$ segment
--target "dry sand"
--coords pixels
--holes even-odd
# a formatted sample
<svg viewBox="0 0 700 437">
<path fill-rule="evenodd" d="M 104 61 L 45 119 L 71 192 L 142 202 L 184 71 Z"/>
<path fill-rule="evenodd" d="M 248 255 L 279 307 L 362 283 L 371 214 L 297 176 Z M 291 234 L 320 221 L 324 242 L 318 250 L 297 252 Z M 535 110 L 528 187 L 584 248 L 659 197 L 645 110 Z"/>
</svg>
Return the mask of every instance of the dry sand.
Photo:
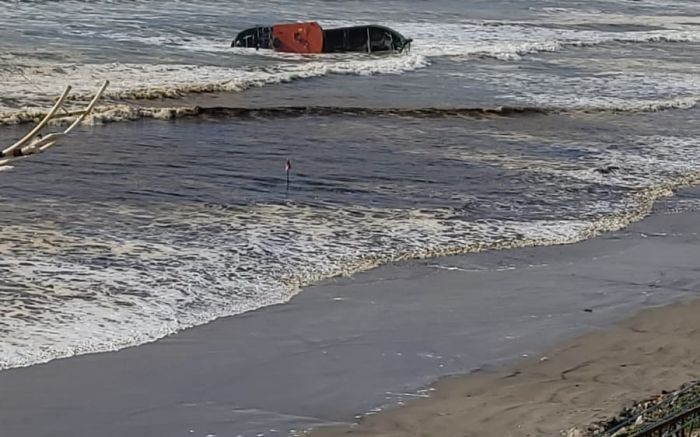
<svg viewBox="0 0 700 437">
<path fill-rule="evenodd" d="M 563 344 L 547 354 L 495 372 L 479 372 L 465 376 L 443 378 L 435 387 L 430 398 L 419 400 L 406 406 L 368 417 L 352 428 L 321 428 L 309 434 L 313 437 L 352 436 L 396 437 L 401 436 L 499 436 L 557 436 L 577 425 L 583 428 L 594 421 L 617 414 L 622 407 L 665 390 L 672 390 L 683 383 L 700 377 L 700 301 L 689 304 L 680 304 L 646 311 L 610 330 L 589 334 Z"/>
</svg>

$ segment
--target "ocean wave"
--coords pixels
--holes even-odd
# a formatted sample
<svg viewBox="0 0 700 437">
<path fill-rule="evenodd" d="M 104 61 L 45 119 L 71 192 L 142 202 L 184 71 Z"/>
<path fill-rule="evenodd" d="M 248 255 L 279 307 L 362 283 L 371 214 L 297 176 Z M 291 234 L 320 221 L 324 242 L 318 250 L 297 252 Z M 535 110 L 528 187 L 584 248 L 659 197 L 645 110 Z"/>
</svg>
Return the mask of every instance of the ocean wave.
<svg viewBox="0 0 700 437">
<path fill-rule="evenodd" d="M 235 107 L 195 107 L 196 114 L 229 118 L 272 118 L 310 116 L 327 116 L 346 115 L 372 117 L 390 116 L 420 118 L 432 118 L 465 117 L 475 118 L 487 116 L 524 116 L 536 114 L 547 114 L 553 111 L 547 108 L 502 106 L 490 108 L 438 108 L 434 107 L 420 108 L 383 108 L 361 107 L 325 106 L 282 106 L 278 107 L 263 107 L 257 108 Z"/>
<path fill-rule="evenodd" d="M 288 301 L 302 287 L 334 276 L 349 275 L 389 262 L 521 247 L 575 243 L 623 227 L 648 215 L 655 200 L 672 194 L 672 190 L 698 181 L 698 168 L 683 150 L 697 156 L 697 143 L 683 138 L 645 137 L 634 139 L 644 148 L 633 162 L 632 170 L 644 159 L 650 165 L 636 169 L 639 176 L 655 174 L 611 211 L 609 203 L 604 202 L 608 212 L 588 220 L 466 220 L 454 209 L 414 210 L 353 207 L 343 208 L 296 205 L 258 205 L 244 208 L 213 204 L 195 205 L 151 205 L 147 207 L 102 204 L 93 206 L 88 214 L 79 214 L 80 208 L 51 201 L 52 210 L 68 209 L 80 228 L 101 227 L 100 216 L 114 225 L 122 222 L 119 232 L 99 233 L 87 236 L 37 223 L 12 224 L 5 227 L 6 239 L 0 253 L 13 253 L 1 267 L 7 290 L 15 297 L 0 311 L 2 342 L 0 369 L 24 366 L 79 354 L 112 350 L 141 344 L 214 319 Z M 662 149 L 666 154 L 657 162 L 645 157 L 649 148 Z M 49 205 L 18 203 L 14 207 L 38 210 Z M 541 171 L 541 164 L 523 163 L 533 170 Z M 133 226 L 144 219 L 148 226 Z M 620 157 L 627 162 L 634 156 Z"/>
<path fill-rule="evenodd" d="M 150 119 L 165 120 L 203 116 L 219 118 L 285 118 L 311 116 L 322 117 L 345 116 L 372 117 L 448 118 L 522 117 L 554 114 L 599 113 L 634 113 L 655 112 L 678 109 L 691 109 L 700 105 L 700 97 L 690 97 L 661 101 L 615 102 L 609 105 L 598 106 L 586 104 L 577 107 L 563 106 L 523 106 L 457 107 L 388 108 L 376 107 L 328 106 L 271 106 L 261 107 L 191 106 L 151 107 L 122 103 L 97 106 L 85 120 L 85 124 L 93 124 Z M 46 110 L 32 109 L 26 109 L 18 111 L 0 112 L 0 125 L 11 125 L 37 122 L 46 114 Z M 52 125 L 66 125 L 76 117 L 68 113 L 52 121 Z"/>
<path fill-rule="evenodd" d="M 647 215 L 656 199 L 697 180 L 700 160 L 700 143 L 694 138 L 650 136 L 626 138 L 624 147 L 601 144 L 596 149 L 588 142 L 565 144 L 553 139 L 547 147 L 549 154 L 524 149 L 508 154 L 493 148 L 493 142 L 480 149 L 465 148 L 462 138 L 436 146 L 414 148 L 411 153 L 422 153 L 431 160 L 441 157 L 479 167 L 500 166 L 513 175 L 547 174 L 549 183 L 575 190 L 574 202 L 553 203 L 551 187 L 545 187 L 538 196 L 547 197 L 548 219 L 525 219 L 516 215 L 487 219 L 464 213 L 463 204 L 450 208 L 411 209 L 290 203 L 234 205 L 212 203 L 155 201 L 127 203 L 114 191 L 108 199 L 82 205 L 83 197 L 59 196 L 44 199 L 9 197 L 0 204 L 0 212 L 6 222 L 0 254 L 5 301 L 0 310 L 0 369 L 23 366 L 79 354 L 119 349 L 150 341 L 223 316 L 238 314 L 289 300 L 302 287 L 337 275 L 350 275 L 388 262 L 518 247 L 572 243 L 623 227 Z M 175 161 L 160 170 L 160 179 L 170 179 L 182 174 Z M 604 195 L 583 199 L 582 192 L 605 185 Z M 121 149 L 114 161 L 121 162 L 139 148 Z M 535 185 L 525 185 L 517 200 L 526 199 Z M 604 165 L 620 167 L 606 175 L 594 170 Z M 89 180 L 100 185 L 100 174 L 89 173 Z M 27 216 L 41 212 L 42 220 L 26 220 Z M 26 172 L 19 177 L 36 178 L 36 172 Z M 151 159 L 158 161 L 163 155 L 155 154 Z M 212 173 L 206 165 L 207 182 Z"/>
<path fill-rule="evenodd" d="M 488 151 L 472 151 L 466 152 L 457 148 L 445 147 L 440 150 L 442 156 L 474 164 L 496 166 L 517 172 L 532 171 L 541 174 L 546 174 L 599 186 L 620 187 L 635 190 L 643 190 L 664 187 L 670 189 L 675 184 L 691 184 L 697 177 L 698 159 L 700 147 L 700 141 L 681 137 L 654 136 L 629 140 L 635 146 L 631 151 L 612 148 L 603 148 L 563 142 L 547 145 L 553 150 L 559 150 L 563 153 L 571 148 L 584 155 L 575 164 L 565 163 L 556 159 L 539 156 L 528 156 L 526 152 L 516 156 L 506 156 Z"/>
<path fill-rule="evenodd" d="M 657 42 L 674 43 L 693 43 L 700 42 L 700 32 L 680 31 L 666 31 L 632 32 L 623 33 L 619 35 L 592 31 L 590 37 L 585 39 L 571 38 L 565 38 L 541 41 L 512 41 L 496 43 L 486 47 L 473 46 L 463 50 L 452 47 L 434 48 L 434 56 L 442 56 L 454 58 L 491 58 L 508 61 L 520 59 L 524 56 L 537 53 L 552 52 L 558 52 L 570 47 L 592 47 L 608 43 L 636 44 Z"/>
<path fill-rule="evenodd" d="M 59 87 L 71 84 L 75 86 L 73 99 L 84 101 L 90 98 L 97 79 L 109 79 L 112 83 L 104 98 L 116 100 L 144 100 L 164 98 L 180 98 L 195 94 L 243 91 L 252 88 L 332 75 L 355 75 L 400 74 L 428 67 L 436 58 L 447 57 L 452 59 L 495 58 L 503 60 L 514 60 L 531 53 L 560 51 L 566 47 L 595 45 L 610 42 L 628 43 L 663 42 L 700 42 L 700 31 L 671 29 L 644 31 L 608 32 L 541 27 L 529 25 L 501 23 L 497 28 L 486 23 L 445 24 L 425 23 L 388 23 L 415 39 L 413 52 L 400 55 L 369 57 L 357 54 L 309 56 L 281 54 L 270 51 L 249 52 L 250 59 L 235 67 L 216 65 L 112 63 L 57 63 L 13 55 L 3 56 L 6 66 L 0 69 L 0 113 L 0 123 L 7 124 L 32 119 L 30 107 L 49 106 Z M 221 39 L 209 39 L 199 36 L 147 35 L 113 32 L 104 37 L 133 40 L 156 46 L 164 44 L 195 53 L 228 50 Z M 650 110 L 691 107 L 696 104 L 647 100 Z M 547 103 L 538 98 L 523 102 L 523 106 L 558 106 L 562 96 L 555 96 L 555 101 Z M 164 111 L 141 110 L 142 116 L 135 115 L 124 118 L 156 118 L 165 116 Z M 623 111 L 633 110 L 642 103 L 640 99 L 633 100 L 628 110 L 621 103 L 615 105 Z M 243 49 L 230 49 L 233 57 L 242 58 Z M 600 106 L 609 111 L 611 105 L 592 104 L 590 110 L 594 111 Z M 329 22 L 328 25 L 354 24 L 347 22 Z M 667 80 L 664 84 L 679 82 Z"/>
<path fill-rule="evenodd" d="M 697 107 L 700 102 L 700 97 L 682 97 L 677 99 L 665 100 L 655 100 L 647 101 L 641 100 L 624 102 L 620 101 L 612 104 L 607 107 L 590 107 L 582 106 L 580 109 L 585 112 L 654 112 L 677 109 L 692 109 Z"/>
<path fill-rule="evenodd" d="M 501 22 L 496 28 L 488 22 L 453 24 L 439 23 L 409 23 L 391 22 L 390 26 L 415 39 L 413 51 L 429 58 L 444 57 L 459 59 L 486 58 L 493 58 L 506 61 L 520 60 L 525 55 L 544 52 L 556 52 L 572 47 L 589 47 L 608 43 L 639 44 L 655 42 L 678 43 L 693 43 L 700 42 L 700 32 L 696 29 L 667 29 L 636 31 L 617 31 L 583 30 L 522 24 L 515 22 Z M 356 22 L 349 22 L 337 21 L 333 25 L 359 24 Z"/>
<path fill-rule="evenodd" d="M 0 75 L 4 79 L 0 84 L 0 92 L 3 96 L 1 111 L 11 109 L 10 103 L 21 104 L 25 106 L 50 103 L 58 88 L 72 85 L 74 89 L 71 100 L 88 101 L 94 92 L 95 78 L 109 79 L 112 83 L 103 97 L 115 99 L 144 99 L 175 98 L 190 94 L 222 92 L 239 92 L 252 88 L 335 74 L 364 76 L 378 74 L 397 74 L 427 67 L 431 63 L 424 57 L 413 53 L 395 56 L 371 57 L 352 57 L 334 58 L 332 62 L 327 60 L 318 60 L 292 63 L 288 62 L 267 66 L 231 68 L 202 65 L 162 64 L 70 64 L 50 63 L 24 60 L 25 65 L 14 59 L 14 69 L 4 76 Z"/>
<path fill-rule="evenodd" d="M 506 60 L 516 60 L 528 54 L 559 51 L 568 47 L 587 47 L 612 42 L 632 44 L 653 42 L 684 43 L 700 41 L 700 31 L 689 29 L 661 29 L 641 31 L 618 31 L 581 30 L 531 25 L 517 22 L 498 22 L 496 27 L 493 22 L 486 21 L 478 23 L 449 24 L 444 23 L 389 22 L 388 25 L 413 38 L 414 51 L 425 57 L 482 57 Z M 89 30 L 85 31 L 73 31 L 78 37 L 97 37 L 115 41 L 134 42 L 148 46 L 166 47 L 187 52 L 233 53 L 239 55 L 252 55 L 283 59 L 303 59 L 298 55 L 282 54 L 269 50 L 256 51 L 229 47 L 233 34 L 226 38 L 191 35 L 184 36 L 131 33 Z M 356 21 L 326 20 L 321 23 L 325 28 L 363 24 Z"/>
<path fill-rule="evenodd" d="M 165 120 L 203 115 L 201 108 L 195 107 L 147 107 L 125 104 L 97 106 L 93 111 L 84 121 L 85 124 L 91 124 L 126 121 L 134 121 L 144 119 L 154 119 Z M 35 123 L 41 120 L 46 114 L 46 110 L 32 109 L 26 109 L 18 111 L 0 112 L 0 125 L 13 125 L 27 123 Z M 70 112 L 66 114 L 60 115 L 49 123 L 49 125 L 66 125 L 73 121 L 77 116 Z"/>
<path fill-rule="evenodd" d="M 110 236 L 80 238 L 55 230 L 29 224 L 6 226 L 9 242 L 0 250 L 11 250 L 13 255 L 2 265 L 3 277 L 8 278 L 6 290 L 16 296 L 0 312 L 4 325 L 0 369 L 25 366 L 80 354 L 115 350 L 148 342 L 219 317 L 238 314 L 265 306 L 286 302 L 304 286 L 332 277 L 353 274 L 390 262 L 521 247 L 575 243 L 620 228 L 647 215 L 655 198 L 670 195 L 668 188 L 646 190 L 629 198 L 629 209 L 592 220 L 543 220 L 524 222 L 504 220 L 454 221 L 454 210 L 416 211 L 353 208 L 344 210 L 288 206 L 260 206 L 244 211 L 233 208 L 204 207 L 161 210 L 153 226 L 158 227 L 158 244 L 147 235 L 130 235 L 126 241 Z M 110 219 L 151 216 L 153 211 L 129 210 L 115 206 Z M 197 242 L 183 243 L 178 233 L 197 230 Z M 118 259 L 112 266 L 101 265 L 99 260 Z M 71 253 L 92 254 L 74 260 Z M 52 310 L 38 313 L 33 308 L 48 308 Z M 141 287 L 147 287 L 148 293 L 142 295 Z"/>
<path fill-rule="evenodd" d="M 81 63 L 49 62 L 21 55 L 3 55 L 3 66 L 0 70 L 0 94 L 2 98 L 0 109 L 45 104 L 55 95 L 57 87 L 73 84 L 78 87 L 75 91 L 85 99 L 90 95 L 92 85 L 98 79 L 108 79 L 113 83 L 105 96 L 120 99 L 136 99 L 177 98 L 188 94 L 222 92 L 238 92 L 252 88 L 336 74 L 358 75 L 401 74 L 430 66 L 433 59 L 445 57 L 453 59 L 493 58 L 510 61 L 532 53 L 560 51 L 567 47 L 592 46 L 610 42 L 629 43 L 667 42 L 671 43 L 700 42 L 700 30 L 672 29 L 644 31 L 610 32 L 553 28 L 504 23 L 496 28 L 485 23 L 446 24 L 442 23 L 388 23 L 415 39 L 412 53 L 395 56 L 370 56 L 353 54 L 309 56 L 276 53 L 272 51 L 250 51 L 225 47 L 224 40 L 194 35 L 147 35 L 113 32 L 103 37 L 128 39 L 157 47 L 170 46 L 195 54 L 210 53 L 218 58 L 223 51 L 228 51 L 238 61 L 231 60 L 237 67 L 222 66 L 219 59 L 210 66 L 206 62 L 193 64 L 109 63 Z M 329 25 L 355 24 L 351 22 L 329 22 Z"/>
</svg>

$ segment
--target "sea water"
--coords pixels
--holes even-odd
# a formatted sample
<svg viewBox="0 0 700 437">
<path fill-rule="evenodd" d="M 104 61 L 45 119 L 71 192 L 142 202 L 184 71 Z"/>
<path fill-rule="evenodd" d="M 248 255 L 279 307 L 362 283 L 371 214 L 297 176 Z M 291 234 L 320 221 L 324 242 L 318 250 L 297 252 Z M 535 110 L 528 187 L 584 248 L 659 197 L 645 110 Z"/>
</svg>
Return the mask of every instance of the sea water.
<svg viewBox="0 0 700 437">
<path fill-rule="evenodd" d="M 0 170 L 0 370 L 64 357 L 137 345 L 221 317 L 288 301 L 305 285 L 397 260 L 524 246 L 570 243 L 620 228 L 645 216 L 654 200 L 696 179 L 700 166 L 700 109 L 700 6 L 694 1 L 411 1 L 407 0 L 330 2 L 114 1 L 0 2 L 0 144 L 12 144 L 48 107 L 66 84 L 74 85 L 69 107 L 82 107 L 103 80 L 110 80 L 109 90 L 85 125 L 57 148 Z M 315 19 L 324 27 L 369 23 L 388 25 L 414 40 L 411 51 L 400 54 L 294 55 L 229 47 L 236 32 L 252 25 Z M 287 184 L 286 159 L 293 163 Z"/>
</svg>

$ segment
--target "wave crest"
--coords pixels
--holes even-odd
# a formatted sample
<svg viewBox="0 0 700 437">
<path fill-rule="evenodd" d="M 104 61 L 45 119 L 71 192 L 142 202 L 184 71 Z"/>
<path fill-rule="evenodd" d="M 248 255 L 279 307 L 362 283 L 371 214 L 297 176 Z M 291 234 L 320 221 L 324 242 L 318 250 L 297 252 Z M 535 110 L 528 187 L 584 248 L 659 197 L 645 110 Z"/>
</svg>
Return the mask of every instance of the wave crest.
<svg viewBox="0 0 700 437">
<path fill-rule="evenodd" d="M 164 107 L 148 107 L 132 104 L 117 104 L 97 107 L 86 119 L 86 123 L 95 124 L 111 122 L 132 121 L 143 119 L 158 119 L 163 120 L 203 116 L 222 118 L 284 118 L 310 116 L 332 117 L 337 116 L 382 117 L 439 118 L 456 118 L 517 117 L 558 114 L 595 113 L 631 113 L 654 112 L 677 109 L 691 109 L 698 106 L 700 98 L 690 97 L 666 101 L 651 101 L 616 105 L 584 106 L 571 108 L 552 106 L 510 106 L 441 108 L 437 107 L 409 108 L 356 107 L 334 106 L 278 106 L 264 107 L 186 106 Z M 39 121 L 45 114 L 45 111 L 34 109 L 27 109 L 19 111 L 0 113 L 0 125 L 12 125 Z M 51 122 L 54 124 L 66 124 L 72 120 L 73 116 L 67 115 Z"/>
</svg>

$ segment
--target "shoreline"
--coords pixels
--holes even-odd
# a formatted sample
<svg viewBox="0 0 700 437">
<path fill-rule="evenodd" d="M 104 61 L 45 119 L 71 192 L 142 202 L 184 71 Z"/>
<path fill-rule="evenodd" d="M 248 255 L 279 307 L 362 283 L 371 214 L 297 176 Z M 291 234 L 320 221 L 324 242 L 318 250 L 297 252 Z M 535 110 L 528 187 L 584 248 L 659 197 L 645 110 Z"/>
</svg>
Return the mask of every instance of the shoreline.
<svg viewBox="0 0 700 437">
<path fill-rule="evenodd" d="M 677 303 L 647 310 L 606 330 L 586 334 L 564 342 L 548 352 L 491 370 L 473 372 L 468 374 L 445 376 L 431 386 L 430 396 L 368 416 L 349 426 L 321 427 L 308 431 L 309 437 L 332 437 L 349 435 L 367 437 L 425 436 L 437 430 L 443 435 L 480 436 L 587 436 L 587 429 L 594 429 L 636 403 L 678 390 L 682 385 L 700 379 L 700 321 L 696 316 L 700 311 L 700 298 L 690 302 Z"/>
<path fill-rule="evenodd" d="M 277 435 L 332 424 L 349 424 L 357 413 L 413 400 L 418 390 L 447 375 L 459 375 L 479 368 L 481 376 L 514 362 L 525 354 L 532 357 L 582 333 L 610 328 L 614 324 L 645 309 L 698 298 L 699 275 L 693 261 L 699 255 L 700 213 L 693 210 L 667 216 L 662 210 L 684 205 L 697 206 L 700 189 L 692 188 L 657 203 L 654 214 L 624 229 L 571 245 L 524 248 L 391 264 L 344 279 L 331 280 L 305 289 L 290 302 L 215 321 L 151 343 L 114 352 L 84 355 L 0 372 L 0 421 L 11 435 L 52 437 L 94 434 L 104 436 L 142 435 L 167 436 Z M 319 427 L 318 433 L 334 431 Z"/>
<path fill-rule="evenodd" d="M 686 384 L 697 384 L 700 380 L 700 308 L 700 296 L 642 310 L 609 327 L 582 334 L 558 343 L 532 356 L 525 354 L 516 360 L 488 368 L 442 376 L 420 395 L 410 400 L 362 415 L 350 425 L 320 426 L 307 431 L 308 437 L 335 437 L 351 435 L 361 437 L 401 437 L 435 435 L 458 435 L 468 437 L 549 436 L 585 437 L 605 430 L 599 426 L 638 404 L 655 401 L 664 395 L 671 395 Z M 692 187 L 680 190 L 681 194 L 693 193 L 694 198 L 700 189 Z M 642 221 L 660 217 L 658 209 Z M 661 203 L 674 203 L 672 199 L 656 201 L 655 208 Z M 700 274 L 695 284 L 700 285 Z"/>
</svg>

